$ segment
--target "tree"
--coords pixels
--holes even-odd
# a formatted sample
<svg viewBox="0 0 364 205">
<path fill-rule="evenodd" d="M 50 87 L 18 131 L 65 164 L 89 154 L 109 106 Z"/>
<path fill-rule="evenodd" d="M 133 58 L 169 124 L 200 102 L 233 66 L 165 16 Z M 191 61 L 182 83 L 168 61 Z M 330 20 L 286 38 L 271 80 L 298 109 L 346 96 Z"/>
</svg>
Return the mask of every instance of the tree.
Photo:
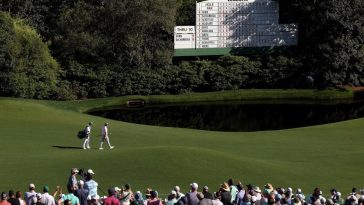
<svg viewBox="0 0 364 205">
<path fill-rule="evenodd" d="M 1 40 L 0 49 L 0 74 L 0 96 L 11 96 L 27 98 L 35 98 L 39 99 L 46 98 L 50 98 L 56 91 L 56 86 L 59 74 L 59 68 L 58 64 L 52 57 L 46 44 L 44 44 L 39 36 L 34 29 L 27 25 L 23 20 L 11 18 L 9 14 L 0 11 L 0 42 Z"/>
</svg>

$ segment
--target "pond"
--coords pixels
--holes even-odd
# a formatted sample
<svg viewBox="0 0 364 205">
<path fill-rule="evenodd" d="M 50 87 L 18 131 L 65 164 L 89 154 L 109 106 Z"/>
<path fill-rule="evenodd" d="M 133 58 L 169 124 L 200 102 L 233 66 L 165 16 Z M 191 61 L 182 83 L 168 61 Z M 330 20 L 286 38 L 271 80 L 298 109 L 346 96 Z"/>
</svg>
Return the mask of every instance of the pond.
<svg viewBox="0 0 364 205">
<path fill-rule="evenodd" d="M 282 102 L 273 101 L 253 102 L 240 102 L 195 103 L 191 104 L 175 104 L 147 105 L 143 107 L 137 108 L 120 107 L 90 112 L 89 114 L 100 116 L 111 119 L 140 124 L 197 129 L 217 131 L 251 131 L 274 130 L 293 128 L 324 124 L 364 117 L 364 102 L 307 102 L 309 101 L 299 102 L 288 101 Z"/>
</svg>

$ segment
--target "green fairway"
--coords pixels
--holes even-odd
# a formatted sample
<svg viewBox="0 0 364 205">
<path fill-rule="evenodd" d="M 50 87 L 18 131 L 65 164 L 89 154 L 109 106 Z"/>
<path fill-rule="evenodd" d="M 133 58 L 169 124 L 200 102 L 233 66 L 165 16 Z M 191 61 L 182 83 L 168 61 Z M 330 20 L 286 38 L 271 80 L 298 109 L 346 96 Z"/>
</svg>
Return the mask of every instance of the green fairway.
<svg viewBox="0 0 364 205">
<path fill-rule="evenodd" d="M 200 186 L 209 185 L 211 191 L 215 191 L 221 183 L 229 178 L 241 180 L 243 184 L 249 183 L 261 186 L 270 181 L 275 187 L 300 187 L 307 195 L 316 187 L 320 187 L 327 196 L 330 188 L 335 187 L 343 193 L 348 193 L 353 186 L 362 188 L 361 171 L 364 153 L 363 147 L 364 119 L 360 119 L 325 125 L 277 131 L 253 132 L 217 132 L 149 126 L 120 122 L 83 114 L 86 110 L 123 104 L 129 98 L 143 98 L 149 102 L 171 102 L 177 99 L 170 96 L 158 97 L 159 96 L 143 97 L 138 96 L 83 101 L 61 102 L 27 100 L 0 98 L 1 164 L 2 165 L 0 191 L 6 191 L 10 189 L 25 191 L 29 183 L 35 183 L 38 188 L 47 183 L 53 190 L 56 184 L 65 187 L 71 167 L 92 168 L 96 174 L 95 179 L 104 190 L 112 186 L 120 186 L 129 182 L 134 190 L 144 190 L 148 187 L 158 190 L 161 194 L 169 192 L 173 186 L 180 185 L 183 192 L 186 192 L 190 183 L 196 181 Z M 81 150 L 82 140 L 76 138 L 76 133 L 90 121 L 94 122 L 91 141 L 92 150 Z M 101 134 L 101 126 L 105 121 L 109 121 L 110 141 L 116 148 L 112 150 L 98 150 L 99 140 L 97 135 Z M 192 99 L 206 100 L 207 95 L 180 96 L 181 101 Z M 216 94 L 221 100 L 225 99 L 223 94 Z"/>
</svg>

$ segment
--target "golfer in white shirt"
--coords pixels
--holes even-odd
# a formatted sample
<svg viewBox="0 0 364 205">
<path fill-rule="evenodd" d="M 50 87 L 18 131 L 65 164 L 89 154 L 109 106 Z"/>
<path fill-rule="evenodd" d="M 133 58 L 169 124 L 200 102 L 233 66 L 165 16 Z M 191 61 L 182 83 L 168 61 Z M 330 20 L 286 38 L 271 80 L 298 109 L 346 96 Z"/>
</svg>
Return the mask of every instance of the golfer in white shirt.
<svg viewBox="0 0 364 205">
<path fill-rule="evenodd" d="M 103 145 L 104 141 L 106 141 L 110 149 L 113 149 L 114 147 L 115 146 L 111 146 L 110 143 L 108 135 L 109 135 L 108 128 L 108 123 L 105 123 L 103 127 L 102 128 L 102 137 L 100 143 L 100 148 L 98 149 L 103 150 Z"/>
</svg>

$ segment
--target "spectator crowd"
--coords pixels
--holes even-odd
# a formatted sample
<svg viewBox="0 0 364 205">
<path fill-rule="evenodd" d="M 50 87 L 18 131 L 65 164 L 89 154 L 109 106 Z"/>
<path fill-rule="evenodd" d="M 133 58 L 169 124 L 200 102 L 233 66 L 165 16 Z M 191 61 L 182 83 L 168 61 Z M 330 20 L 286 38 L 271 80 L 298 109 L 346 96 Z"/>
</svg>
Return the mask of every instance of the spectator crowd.
<svg viewBox="0 0 364 205">
<path fill-rule="evenodd" d="M 311 194 L 306 196 L 300 188 L 294 190 L 290 187 L 286 188 L 275 188 L 269 183 L 265 184 L 262 188 L 249 184 L 245 186 L 240 182 L 235 183 L 230 179 L 222 183 L 215 192 L 210 192 L 209 187 L 205 185 L 201 190 L 196 182 L 190 183 L 190 190 L 184 195 L 179 186 L 175 186 L 167 196 L 163 199 L 159 197 L 157 190 L 153 190 L 148 187 L 144 193 L 139 191 L 133 192 L 130 185 L 126 184 L 122 187 L 112 187 L 107 190 L 107 193 L 98 187 L 98 183 L 92 177 L 96 174 L 90 169 L 85 172 L 73 167 L 67 183 L 67 193 L 63 193 L 62 188 L 58 185 L 54 192 L 50 194 L 48 185 L 43 186 L 41 194 L 36 192 L 36 186 L 33 184 L 29 184 L 29 190 L 23 194 L 19 191 L 15 192 L 11 189 L 8 193 L 2 192 L 1 195 L 0 205 L 364 205 L 364 189 L 358 191 L 354 187 L 349 194 L 343 195 L 335 189 L 330 189 L 330 197 L 324 197 L 320 188 L 315 188 Z M 106 196 L 99 197 L 99 190 Z M 77 181 L 77 176 L 81 176 L 83 178 Z"/>
</svg>

